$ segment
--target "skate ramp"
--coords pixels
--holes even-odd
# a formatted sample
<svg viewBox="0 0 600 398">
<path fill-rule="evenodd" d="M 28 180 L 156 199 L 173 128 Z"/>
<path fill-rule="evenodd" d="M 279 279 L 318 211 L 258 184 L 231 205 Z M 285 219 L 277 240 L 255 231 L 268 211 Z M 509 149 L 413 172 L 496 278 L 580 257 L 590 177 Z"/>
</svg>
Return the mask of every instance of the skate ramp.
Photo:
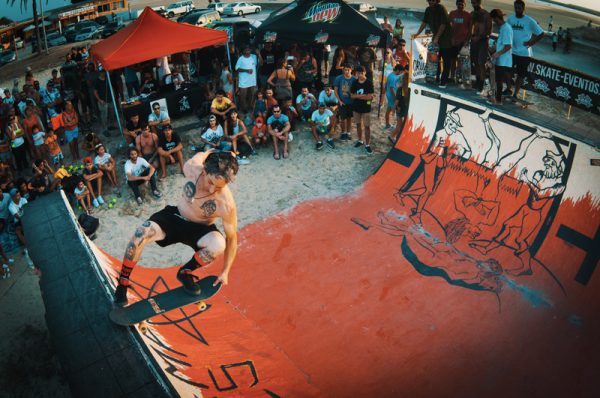
<svg viewBox="0 0 600 398">
<path fill-rule="evenodd" d="M 540 125 L 531 124 L 501 111 L 488 112 L 483 106 L 413 84 L 409 117 L 402 135 L 377 173 L 355 192 L 339 198 L 309 201 L 241 230 L 238 256 L 227 287 L 210 301 L 211 308 L 200 315 L 194 305 L 154 318 L 146 335 L 133 328 L 124 330 L 134 336 L 147 360 L 145 366 L 155 367 L 170 391 L 181 396 L 258 397 L 328 397 L 555 396 L 590 397 L 599 395 L 598 374 L 600 367 L 600 278 L 596 270 L 600 248 L 600 168 L 592 165 L 599 155 L 595 148 Z M 175 268 L 155 269 L 139 267 L 133 274 L 131 301 L 176 287 Z M 86 240 L 108 298 L 116 277 L 120 263 Z M 219 273 L 222 264 L 219 260 L 204 272 Z"/>
</svg>

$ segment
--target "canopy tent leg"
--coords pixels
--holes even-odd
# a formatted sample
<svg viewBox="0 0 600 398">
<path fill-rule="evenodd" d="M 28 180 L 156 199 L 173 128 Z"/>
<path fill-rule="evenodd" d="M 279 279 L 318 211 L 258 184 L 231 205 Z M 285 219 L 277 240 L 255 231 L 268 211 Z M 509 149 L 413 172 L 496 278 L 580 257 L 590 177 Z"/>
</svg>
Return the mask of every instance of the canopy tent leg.
<svg viewBox="0 0 600 398">
<path fill-rule="evenodd" d="M 379 119 L 381 111 L 381 110 L 383 103 L 383 85 L 385 69 L 385 56 L 382 60 L 381 76 L 380 81 L 380 94 L 378 112 L 377 116 Z"/>
<path fill-rule="evenodd" d="M 115 118 L 117 122 L 119 130 L 122 136 L 124 141 L 126 142 L 121 122 L 119 113 L 117 107 L 113 89 L 110 77 L 110 75 L 109 71 L 105 70 L 108 84 L 111 96 Z"/>
<path fill-rule="evenodd" d="M 229 67 L 229 69 L 231 76 L 233 76 L 233 72 L 230 54 L 229 41 L 229 39 L 226 43 L 226 49 Z M 235 89 L 234 89 L 232 94 L 233 98 L 233 102 L 236 103 Z"/>
</svg>

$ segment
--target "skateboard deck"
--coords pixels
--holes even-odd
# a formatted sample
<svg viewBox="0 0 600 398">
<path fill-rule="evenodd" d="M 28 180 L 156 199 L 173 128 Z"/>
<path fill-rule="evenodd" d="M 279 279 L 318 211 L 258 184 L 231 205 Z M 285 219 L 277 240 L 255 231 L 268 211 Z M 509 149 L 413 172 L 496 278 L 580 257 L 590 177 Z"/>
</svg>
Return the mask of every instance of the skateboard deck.
<svg viewBox="0 0 600 398">
<path fill-rule="evenodd" d="M 463 46 L 458 56 L 457 78 L 458 82 L 464 86 L 471 84 L 471 66 L 470 51 L 468 46 Z"/>
<path fill-rule="evenodd" d="M 495 69 L 495 65 L 493 61 L 490 57 L 486 63 L 486 68 L 488 68 L 489 76 L 489 88 L 487 92 L 487 96 L 491 98 L 494 98 L 496 94 L 496 84 Z"/>
<path fill-rule="evenodd" d="M 533 105 L 534 104 L 530 102 L 520 98 L 516 98 L 511 95 L 505 97 L 508 102 L 513 103 L 519 105 L 524 109 L 531 105 Z"/>
<path fill-rule="evenodd" d="M 437 75 L 439 63 L 439 46 L 434 44 L 430 42 L 427 47 L 427 58 L 425 70 L 426 76 L 426 81 L 432 83 L 430 82 L 435 82 Z"/>
<path fill-rule="evenodd" d="M 222 285 L 212 286 L 217 279 L 217 276 L 208 276 L 195 283 L 202 289 L 200 295 L 191 295 L 186 292 L 182 286 L 176 288 L 150 297 L 139 301 L 124 307 L 116 307 L 111 310 L 109 317 L 114 323 L 125 326 L 139 324 L 155 316 L 180 308 L 189 304 L 198 303 L 198 309 L 203 312 L 210 307 L 202 301 L 215 295 L 220 289 Z"/>
</svg>

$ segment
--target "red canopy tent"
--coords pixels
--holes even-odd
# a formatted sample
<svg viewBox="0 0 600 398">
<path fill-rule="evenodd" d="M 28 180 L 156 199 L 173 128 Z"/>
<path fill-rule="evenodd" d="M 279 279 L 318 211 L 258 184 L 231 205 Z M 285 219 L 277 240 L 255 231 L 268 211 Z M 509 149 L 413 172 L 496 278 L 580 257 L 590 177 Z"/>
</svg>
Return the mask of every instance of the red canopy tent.
<svg viewBox="0 0 600 398">
<path fill-rule="evenodd" d="M 91 56 L 107 70 L 113 70 L 151 59 L 188 50 L 216 45 L 226 45 L 228 40 L 226 32 L 171 21 L 161 16 L 149 7 L 146 7 L 140 16 L 132 23 L 108 38 L 97 43 L 91 47 Z"/>
</svg>

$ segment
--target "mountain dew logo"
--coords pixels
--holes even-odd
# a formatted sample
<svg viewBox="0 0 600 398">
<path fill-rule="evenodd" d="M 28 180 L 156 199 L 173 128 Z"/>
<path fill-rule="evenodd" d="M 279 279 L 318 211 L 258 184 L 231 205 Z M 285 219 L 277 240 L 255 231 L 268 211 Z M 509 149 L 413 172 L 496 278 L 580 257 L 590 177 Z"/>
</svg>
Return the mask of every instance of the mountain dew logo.
<svg viewBox="0 0 600 398">
<path fill-rule="evenodd" d="M 275 42 L 277 38 L 277 33 L 275 32 L 268 31 L 264 33 L 263 41 L 266 42 Z"/>
<path fill-rule="evenodd" d="M 308 21 L 308 23 L 330 23 L 337 19 L 341 12 L 341 7 L 339 3 L 334 3 L 318 2 L 311 7 L 306 13 L 303 19 L 304 21 Z"/>
<path fill-rule="evenodd" d="M 369 35 L 366 41 L 367 45 L 370 46 L 376 46 L 378 45 L 380 41 L 380 37 L 376 35 L 372 34 L 370 35 Z"/>
<path fill-rule="evenodd" d="M 329 34 L 326 32 L 322 32 L 322 31 L 318 33 L 317 34 L 315 37 L 315 43 L 319 44 L 323 44 L 326 43 L 329 37 Z"/>
</svg>

